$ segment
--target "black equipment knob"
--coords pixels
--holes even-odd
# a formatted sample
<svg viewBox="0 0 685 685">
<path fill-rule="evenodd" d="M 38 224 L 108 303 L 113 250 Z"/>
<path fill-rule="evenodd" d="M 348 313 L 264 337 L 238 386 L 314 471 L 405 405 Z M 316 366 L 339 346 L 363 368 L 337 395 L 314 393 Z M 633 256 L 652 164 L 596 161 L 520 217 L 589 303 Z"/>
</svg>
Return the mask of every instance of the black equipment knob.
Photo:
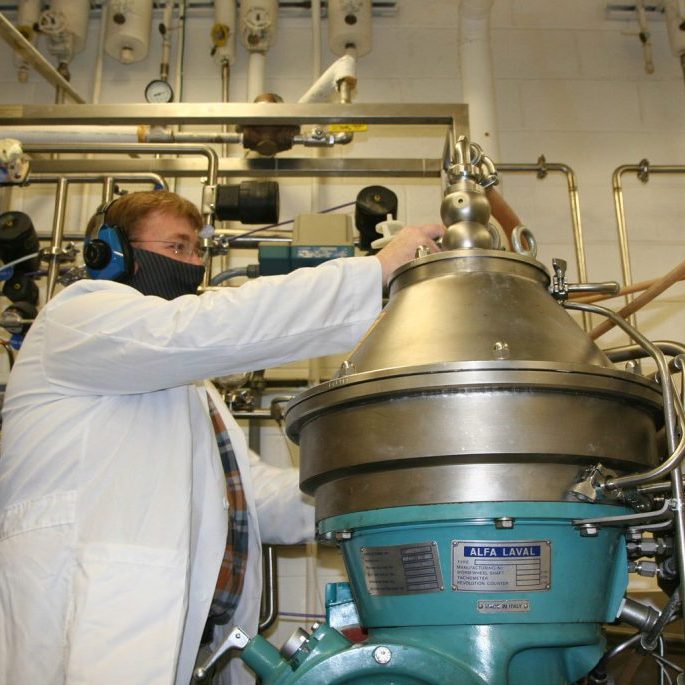
<svg viewBox="0 0 685 685">
<path fill-rule="evenodd" d="M 355 224 L 360 234 L 360 248 L 367 250 L 371 250 L 371 242 L 383 236 L 375 230 L 376 226 L 387 219 L 387 215 L 391 214 L 393 219 L 397 218 L 398 199 L 394 192 L 383 186 L 369 186 L 364 188 L 358 193 L 355 205 Z"/>
</svg>

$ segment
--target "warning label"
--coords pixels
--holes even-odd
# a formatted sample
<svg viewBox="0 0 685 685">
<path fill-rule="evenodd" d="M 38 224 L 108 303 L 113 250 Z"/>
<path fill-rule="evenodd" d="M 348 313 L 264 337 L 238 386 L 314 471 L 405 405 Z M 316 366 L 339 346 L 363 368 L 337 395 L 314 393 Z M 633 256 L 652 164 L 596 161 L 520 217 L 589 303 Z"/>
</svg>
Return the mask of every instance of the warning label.
<svg viewBox="0 0 685 685">
<path fill-rule="evenodd" d="M 365 576 L 368 590 L 371 595 L 398 595 L 440 591 L 444 589 L 436 542 L 426 542 L 406 545 L 375 547 L 365 547 L 361 549 Z"/>
<path fill-rule="evenodd" d="M 550 541 L 532 541 L 495 542 L 487 541 L 452 541 L 452 590 L 472 592 L 484 592 L 542 591 L 551 589 L 551 550 Z"/>
</svg>

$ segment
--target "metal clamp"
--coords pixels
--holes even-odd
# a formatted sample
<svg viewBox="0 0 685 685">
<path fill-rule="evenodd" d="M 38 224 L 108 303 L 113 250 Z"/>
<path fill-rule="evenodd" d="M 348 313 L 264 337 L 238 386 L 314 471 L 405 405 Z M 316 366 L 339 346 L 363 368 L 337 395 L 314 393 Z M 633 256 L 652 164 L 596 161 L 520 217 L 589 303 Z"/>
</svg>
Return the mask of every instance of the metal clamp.
<svg viewBox="0 0 685 685">
<path fill-rule="evenodd" d="M 55 261 L 59 262 L 68 261 L 73 261 L 79 251 L 73 242 L 69 242 L 64 246 L 55 246 L 43 248 L 39 251 L 39 256 L 40 260 L 50 262 Z"/>
<path fill-rule="evenodd" d="M 235 627 L 228 635 L 217 650 L 199 667 L 194 672 L 194 678 L 197 680 L 203 680 L 207 676 L 209 671 L 219 658 L 230 649 L 244 649 L 247 645 L 251 638 L 239 627 Z"/>
<path fill-rule="evenodd" d="M 559 258 L 553 258 L 552 262 L 554 273 L 550 290 L 553 297 L 559 302 L 565 302 L 571 293 L 596 294 L 618 294 L 620 287 L 617 282 L 613 281 L 590 283 L 568 283 L 566 280 L 566 274 L 567 264 L 566 260 Z"/>
</svg>

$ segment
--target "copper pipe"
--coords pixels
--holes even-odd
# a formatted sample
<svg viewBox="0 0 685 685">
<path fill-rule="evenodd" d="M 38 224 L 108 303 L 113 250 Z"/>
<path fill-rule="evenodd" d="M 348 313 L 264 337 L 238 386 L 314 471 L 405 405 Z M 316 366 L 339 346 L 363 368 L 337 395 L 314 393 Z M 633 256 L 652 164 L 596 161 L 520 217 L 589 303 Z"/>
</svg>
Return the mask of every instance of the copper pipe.
<svg viewBox="0 0 685 685">
<path fill-rule="evenodd" d="M 640 295 L 625 306 L 618 312 L 619 316 L 625 318 L 637 311 L 650 302 L 675 283 L 685 278 L 685 259 L 664 276 L 657 280 Z M 607 319 L 588 333 L 592 339 L 596 339 L 613 328 L 615 323 Z"/>
</svg>

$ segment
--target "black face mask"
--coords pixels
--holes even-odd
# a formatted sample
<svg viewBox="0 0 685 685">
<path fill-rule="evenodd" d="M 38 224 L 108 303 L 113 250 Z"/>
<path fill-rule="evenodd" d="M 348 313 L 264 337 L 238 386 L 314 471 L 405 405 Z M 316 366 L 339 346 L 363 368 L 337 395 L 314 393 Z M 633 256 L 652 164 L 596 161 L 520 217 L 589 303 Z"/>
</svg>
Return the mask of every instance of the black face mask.
<svg viewBox="0 0 685 685">
<path fill-rule="evenodd" d="M 133 275 L 127 279 L 122 281 L 146 295 L 153 295 L 170 300 L 183 295 L 195 294 L 198 287 L 202 282 L 205 270 L 205 266 L 186 263 L 152 252 L 133 247 L 134 260 L 137 266 Z"/>
</svg>

